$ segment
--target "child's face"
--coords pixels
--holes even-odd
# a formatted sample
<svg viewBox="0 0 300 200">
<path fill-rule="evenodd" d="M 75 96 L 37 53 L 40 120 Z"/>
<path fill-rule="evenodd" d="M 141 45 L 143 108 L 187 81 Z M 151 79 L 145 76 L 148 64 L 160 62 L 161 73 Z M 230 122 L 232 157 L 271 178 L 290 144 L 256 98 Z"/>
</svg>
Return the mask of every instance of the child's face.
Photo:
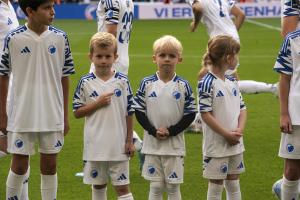
<svg viewBox="0 0 300 200">
<path fill-rule="evenodd" d="M 42 25 L 50 25 L 53 21 L 55 13 L 54 8 L 54 1 L 50 0 L 52 1 L 45 2 L 47 3 L 42 4 L 38 7 L 36 11 L 30 9 L 30 10 L 28 13 L 29 17 L 37 24 Z"/>
<path fill-rule="evenodd" d="M 153 62 L 156 63 L 160 72 L 170 73 L 174 73 L 176 65 L 182 61 L 182 59 L 178 53 L 177 51 L 163 50 L 162 50 L 153 55 Z"/>
<path fill-rule="evenodd" d="M 239 54 L 237 53 L 235 54 L 231 56 L 230 55 L 229 64 L 228 62 L 229 66 L 228 69 L 231 70 L 237 69 L 236 68 L 239 63 Z"/>
<path fill-rule="evenodd" d="M 94 63 L 96 72 L 105 70 L 110 69 L 117 58 L 117 54 L 115 52 L 115 47 L 113 46 L 109 46 L 104 48 L 98 47 L 94 47 L 93 53 L 89 55 L 91 62 L 93 62 Z"/>
</svg>

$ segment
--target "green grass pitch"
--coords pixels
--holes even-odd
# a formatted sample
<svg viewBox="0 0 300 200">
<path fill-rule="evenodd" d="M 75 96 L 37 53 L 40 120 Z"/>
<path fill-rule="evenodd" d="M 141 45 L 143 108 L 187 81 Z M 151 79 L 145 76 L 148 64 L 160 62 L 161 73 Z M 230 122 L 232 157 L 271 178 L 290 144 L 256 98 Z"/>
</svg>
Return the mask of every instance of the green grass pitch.
<svg viewBox="0 0 300 200">
<path fill-rule="evenodd" d="M 248 119 L 244 137 L 246 149 L 244 156 L 245 160 L 246 172 L 241 175 L 241 187 L 243 200 L 264 200 L 275 199 L 271 193 L 271 185 L 282 176 L 283 161 L 277 157 L 280 136 L 279 129 L 279 116 L 278 99 L 271 94 L 258 94 L 256 95 L 244 95 L 248 113 Z M 58 173 L 59 177 L 58 200 L 84 200 L 91 199 L 91 187 L 83 184 L 81 179 L 73 175 L 82 170 L 82 156 L 83 120 L 76 120 L 72 114 L 71 101 L 75 86 L 82 75 L 88 73 L 90 64 L 87 56 L 89 39 L 96 30 L 96 21 L 66 20 L 56 20 L 53 25 L 68 32 L 76 68 L 76 75 L 71 76 L 70 95 L 70 123 L 71 129 L 65 140 L 65 145 L 58 159 Z M 139 83 L 142 78 L 155 72 L 157 67 L 152 63 L 152 45 L 154 40 L 165 34 L 171 34 L 177 37 L 182 43 L 184 48 L 183 55 L 183 62 L 177 66 L 177 73 L 187 79 L 193 87 L 195 92 L 197 82 L 196 75 L 199 69 L 202 55 L 205 51 L 208 38 L 202 25 L 194 34 L 189 32 L 189 20 L 171 20 L 151 21 L 135 21 L 132 29 L 130 48 L 130 64 L 129 77 L 134 91 L 136 91 Z M 278 81 L 278 74 L 272 71 L 273 66 L 282 40 L 278 31 L 245 22 L 240 31 L 241 45 L 239 74 L 241 79 L 262 81 L 273 83 Z M 187 155 L 185 159 L 185 173 L 184 182 L 181 186 L 181 192 L 184 200 L 201 200 L 206 199 L 207 181 L 202 178 L 202 159 L 201 150 L 202 134 L 186 134 Z M 132 191 L 136 200 L 146 200 L 148 195 L 149 183 L 140 176 L 137 156 L 131 160 L 131 169 L 130 174 Z M 30 199 L 35 200 L 41 199 L 40 194 L 39 155 L 31 156 L 30 195 Z M 0 200 L 5 199 L 5 184 L 10 162 L 10 155 L 0 160 Z M 257 21 L 277 27 L 281 26 L 279 19 L 258 19 Z M 108 199 L 117 199 L 113 190 L 109 185 L 108 194 Z M 142 128 L 135 122 L 135 129 L 142 137 Z"/>
</svg>

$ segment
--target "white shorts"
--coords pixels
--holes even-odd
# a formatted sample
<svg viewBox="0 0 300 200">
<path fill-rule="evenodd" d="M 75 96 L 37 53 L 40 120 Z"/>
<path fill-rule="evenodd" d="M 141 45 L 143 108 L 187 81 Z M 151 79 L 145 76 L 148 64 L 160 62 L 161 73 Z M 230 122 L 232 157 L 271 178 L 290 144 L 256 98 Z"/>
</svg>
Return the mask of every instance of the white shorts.
<svg viewBox="0 0 300 200">
<path fill-rule="evenodd" d="M 230 174 L 240 174 L 245 171 L 245 168 L 243 158 L 243 154 L 237 154 L 239 155 L 235 155 L 226 157 L 217 158 L 211 157 L 204 157 L 203 160 L 203 177 L 208 179 L 212 179 L 221 180 L 226 179 L 227 175 Z"/>
<path fill-rule="evenodd" d="M 300 126 L 293 126 L 293 131 L 291 134 L 281 133 L 281 139 L 279 151 L 279 156 L 283 158 L 290 159 L 300 159 Z"/>
<path fill-rule="evenodd" d="M 145 157 L 145 161 L 143 165 L 142 175 L 146 180 L 155 181 L 164 181 L 171 184 L 178 184 L 183 183 L 184 165 L 184 157 L 182 156 L 168 156 L 152 155 L 146 154 Z"/>
<path fill-rule="evenodd" d="M 8 152 L 13 154 L 30 155 L 34 155 L 35 153 L 35 141 L 38 140 L 39 150 L 40 153 L 47 154 L 55 154 L 59 153 L 63 146 L 64 142 L 64 135 L 62 131 L 58 131 L 60 132 L 42 132 L 26 133 L 28 132 L 16 133 L 9 132 L 7 133 L 8 141 Z"/>
<path fill-rule="evenodd" d="M 85 165 L 84 166 L 84 176 L 83 181 L 85 184 L 96 185 L 103 185 L 108 183 L 109 178 L 111 179 L 112 185 L 116 186 L 121 185 L 127 185 L 130 183 L 129 176 L 129 161 L 127 160 L 125 161 L 86 161 Z"/>
</svg>

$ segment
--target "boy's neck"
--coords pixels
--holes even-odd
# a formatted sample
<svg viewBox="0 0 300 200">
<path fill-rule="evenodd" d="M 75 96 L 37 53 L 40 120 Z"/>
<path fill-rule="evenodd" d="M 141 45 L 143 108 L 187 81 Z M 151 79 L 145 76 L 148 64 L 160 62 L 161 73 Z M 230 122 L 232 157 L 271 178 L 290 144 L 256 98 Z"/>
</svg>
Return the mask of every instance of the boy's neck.
<svg viewBox="0 0 300 200">
<path fill-rule="evenodd" d="M 164 73 L 159 71 L 158 73 L 159 79 L 166 83 L 172 80 L 175 74 L 175 72 L 169 73 Z"/>
<path fill-rule="evenodd" d="M 100 71 L 101 70 L 95 71 L 96 76 L 102 80 L 105 81 L 109 80 L 114 74 L 114 72 L 111 68 L 110 70 L 106 70 Z"/>
<path fill-rule="evenodd" d="M 46 31 L 48 26 L 47 25 L 43 25 L 35 23 L 33 20 L 28 19 L 28 23 L 27 24 L 28 28 L 34 32 L 38 35 L 40 35 L 45 31 Z"/>
</svg>

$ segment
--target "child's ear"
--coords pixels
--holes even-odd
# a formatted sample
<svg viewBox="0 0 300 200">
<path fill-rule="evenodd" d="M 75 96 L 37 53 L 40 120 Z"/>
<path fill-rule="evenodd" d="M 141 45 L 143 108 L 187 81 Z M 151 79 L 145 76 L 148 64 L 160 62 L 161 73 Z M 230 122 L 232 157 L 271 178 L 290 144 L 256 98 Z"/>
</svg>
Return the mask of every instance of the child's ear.
<svg viewBox="0 0 300 200">
<path fill-rule="evenodd" d="M 117 52 L 116 54 L 115 52 L 115 56 L 114 60 L 117 60 L 118 56 Z"/>
<path fill-rule="evenodd" d="M 231 55 L 227 55 L 226 57 L 226 61 L 227 63 L 231 63 L 232 62 L 233 56 Z"/>
<path fill-rule="evenodd" d="M 92 63 L 92 53 L 89 53 L 88 56 L 89 59 Z"/>
<path fill-rule="evenodd" d="M 153 63 L 156 63 L 156 55 L 153 55 L 152 58 Z"/>
<path fill-rule="evenodd" d="M 180 57 L 179 56 L 178 63 L 181 63 L 183 59 L 184 58 Z"/>
</svg>

